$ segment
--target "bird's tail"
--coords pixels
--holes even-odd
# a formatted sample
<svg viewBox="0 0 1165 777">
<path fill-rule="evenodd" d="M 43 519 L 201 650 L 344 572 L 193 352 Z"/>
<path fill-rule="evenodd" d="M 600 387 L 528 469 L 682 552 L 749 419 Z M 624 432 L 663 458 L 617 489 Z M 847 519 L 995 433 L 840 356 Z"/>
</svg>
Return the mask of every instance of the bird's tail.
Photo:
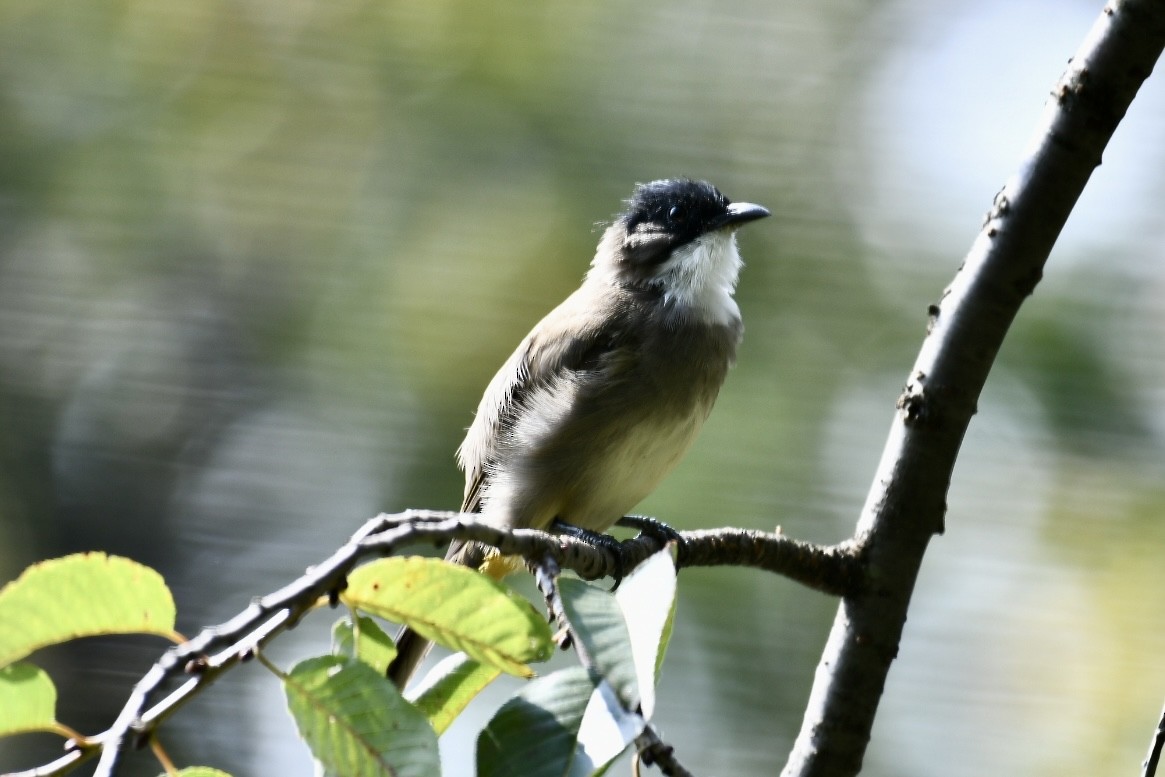
<svg viewBox="0 0 1165 777">
<path fill-rule="evenodd" d="M 412 675 L 432 647 L 432 643 L 411 629 L 405 627 L 400 630 L 396 639 L 397 653 L 387 669 L 387 676 L 399 690 L 403 691 L 405 686 Z"/>
</svg>

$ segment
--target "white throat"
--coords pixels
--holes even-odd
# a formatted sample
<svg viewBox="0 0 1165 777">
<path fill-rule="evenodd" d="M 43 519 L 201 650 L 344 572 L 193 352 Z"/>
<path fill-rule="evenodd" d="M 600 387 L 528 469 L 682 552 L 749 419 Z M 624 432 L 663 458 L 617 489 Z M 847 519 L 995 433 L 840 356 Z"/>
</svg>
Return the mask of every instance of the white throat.
<svg viewBox="0 0 1165 777">
<path fill-rule="evenodd" d="M 665 300 L 679 308 L 692 313 L 702 320 L 711 323 L 730 325 L 740 321 L 740 312 L 733 295 L 743 263 L 737 248 L 735 230 L 721 229 L 702 235 L 694 241 L 675 250 L 670 258 L 658 268 L 655 277 L 663 290 Z"/>
</svg>

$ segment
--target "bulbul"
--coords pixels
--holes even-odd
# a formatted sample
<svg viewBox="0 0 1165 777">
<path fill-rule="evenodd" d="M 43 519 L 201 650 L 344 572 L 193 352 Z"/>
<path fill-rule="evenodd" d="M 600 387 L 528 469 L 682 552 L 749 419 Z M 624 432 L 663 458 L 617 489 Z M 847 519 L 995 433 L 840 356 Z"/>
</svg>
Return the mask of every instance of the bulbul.
<svg viewBox="0 0 1165 777">
<path fill-rule="evenodd" d="M 709 414 L 742 338 L 743 323 L 733 295 L 742 263 L 735 239 L 738 227 L 771 214 L 758 204 L 732 202 L 708 182 L 669 178 L 639 185 L 623 210 L 605 230 L 582 285 L 535 326 L 488 384 L 457 456 L 466 478 L 462 512 L 478 512 L 480 521 L 501 528 L 549 528 L 554 520 L 602 533 L 654 490 L 686 453 Z M 387 671 L 394 684 L 402 688 L 430 646 L 421 636 L 405 628 L 398 638 L 398 655 Z M 515 567 L 473 543 L 453 543 L 446 558 L 500 577 Z"/>
</svg>

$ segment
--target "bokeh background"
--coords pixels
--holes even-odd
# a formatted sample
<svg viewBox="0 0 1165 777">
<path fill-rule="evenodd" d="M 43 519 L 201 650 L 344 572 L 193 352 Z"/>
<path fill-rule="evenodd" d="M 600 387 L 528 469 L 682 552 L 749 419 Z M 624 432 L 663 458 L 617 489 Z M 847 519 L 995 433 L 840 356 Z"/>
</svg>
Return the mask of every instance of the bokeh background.
<svg viewBox="0 0 1165 777">
<path fill-rule="evenodd" d="M 456 507 L 462 488 L 452 455 L 485 383 L 527 329 L 580 281 L 603 221 L 638 182 L 677 174 L 710 178 L 732 198 L 766 203 L 776 216 L 742 231 L 745 344 L 711 420 L 687 461 L 640 509 L 684 528 L 736 524 L 831 543 L 851 533 L 902 385 L 925 331 L 925 310 L 952 277 L 995 192 L 1019 161 L 1049 90 L 1101 8 L 1099 0 L 949 1 L 521 0 L 89 0 L 67 3 L 0 1 L 0 580 L 38 559 L 91 548 L 127 555 L 159 568 L 177 592 L 182 631 L 221 621 L 325 555 L 370 515 L 411 506 Z M 868 753 L 866 775 L 1135 774 L 1165 692 L 1165 84 L 1160 73 L 1144 87 L 1067 227 L 1035 296 L 1024 306 L 981 401 L 950 491 L 947 533 L 933 541 Z M 790 749 L 836 603 L 754 570 L 688 570 L 682 577 L 678 627 L 665 671 L 659 725 L 696 774 L 773 775 Z M 224 680 L 168 724 L 162 740 L 181 763 L 209 763 L 243 774 L 311 774 L 271 676 L 252 666 Z M 60 718 L 87 733 L 106 727 L 134 679 L 163 647 L 155 640 L 88 640 L 80 648 L 39 654 L 61 686 Z M 448 775 L 471 774 L 475 728 L 510 687 L 491 693 L 444 740 Z M 60 744 L 49 738 L 0 743 L 0 770 L 47 760 Z M 272 651 L 283 662 L 326 649 L 326 614 Z M 128 774 L 158 773 L 146 754 Z"/>
</svg>

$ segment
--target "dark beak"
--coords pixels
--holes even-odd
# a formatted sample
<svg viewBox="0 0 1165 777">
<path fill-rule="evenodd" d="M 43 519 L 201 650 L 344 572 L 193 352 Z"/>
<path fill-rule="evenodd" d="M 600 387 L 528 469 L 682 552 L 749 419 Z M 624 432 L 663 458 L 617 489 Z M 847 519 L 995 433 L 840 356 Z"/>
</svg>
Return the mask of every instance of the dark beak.
<svg viewBox="0 0 1165 777">
<path fill-rule="evenodd" d="M 771 212 L 766 208 L 757 204 L 740 202 L 730 204 L 718 227 L 723 227 L 727 226 L 738 227 L 746 223 L 770 216 Z"/>
</svg>

